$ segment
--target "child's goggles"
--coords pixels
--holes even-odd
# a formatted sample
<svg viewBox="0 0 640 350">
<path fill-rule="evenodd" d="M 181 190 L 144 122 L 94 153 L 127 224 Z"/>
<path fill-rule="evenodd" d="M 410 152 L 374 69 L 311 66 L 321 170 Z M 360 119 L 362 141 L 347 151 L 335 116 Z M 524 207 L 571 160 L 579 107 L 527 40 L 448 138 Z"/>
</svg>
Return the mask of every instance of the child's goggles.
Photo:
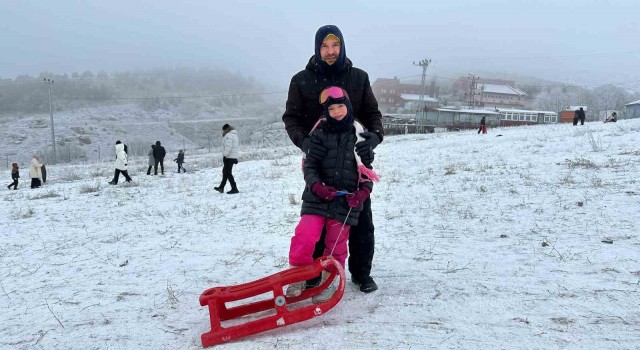
<svg viewBox="0 0 640 350">
<path fill-rule="evenodd" d="M 319 100 L 320 104 L 325 104 L 329 97 L 333 98 L 334 99 L 340 99 L 345 98 L 349 99 L 347 92 L 343 89 L 339 87 L 334 86 L 330 86 L 330 87 L 325 88 L 320 94 Z"/>
</svg>

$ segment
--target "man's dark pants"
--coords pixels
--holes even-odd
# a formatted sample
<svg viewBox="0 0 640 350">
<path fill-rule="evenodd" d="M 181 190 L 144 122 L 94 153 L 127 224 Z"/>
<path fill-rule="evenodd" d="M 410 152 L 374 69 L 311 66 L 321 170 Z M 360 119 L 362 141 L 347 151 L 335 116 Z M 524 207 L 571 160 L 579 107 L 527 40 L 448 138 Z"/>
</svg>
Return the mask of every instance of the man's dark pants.
<svg viewBox="0 0 640 350">
<path fill-rule="evenodd" d="M 371 203 L 371 199 L 367 198 L 363 205 L 363 209 L 360 214 L 357 226 L 351 226 L 348 244 L 349 248 L 348 267 L 352 277 L 357 280 L 361 281 L 370 276 L 374 251 L 374 227 L 372 218 Z M 324 229 L 320 239 L 316 244 L 313 256 L 314 259 L 323 256 L 325 246 L 324 242 L 326 233 Z"/>
<path fill-rule="evenodd" d="M 161 169 L 161 173 L 164 174 L 164 172 L 163 159 L 153 159 L 155 160 L 154 171 L 155 175 L 159 174 L 158 173 L 158 164 L 160 164 Z"/>
<path fill-rule="evenodd" d="M 132 180 L 129 175 L 127 170 L 121 170 L 116 168 L 114 173 L 114 177 L 112 181 L 113 182 L 116 184 L 118 183 L 120 174 L 123 174 L 127 182 L 133 181 Z"/>
<path fill-rule="evenodd" d="M 232 174 L 232 171 L 233 165 L 237 163 L 237 159 L 231 158 L 224 158 L 223 160 L 224 166 L 223 164 L 222 175 L 223 175 L 219 188 L 224 189 L 224 188 L 228 179 L 229 183 L 230 182 L 232 189 L 237 189 L 236 183 Z"/>
</svg>

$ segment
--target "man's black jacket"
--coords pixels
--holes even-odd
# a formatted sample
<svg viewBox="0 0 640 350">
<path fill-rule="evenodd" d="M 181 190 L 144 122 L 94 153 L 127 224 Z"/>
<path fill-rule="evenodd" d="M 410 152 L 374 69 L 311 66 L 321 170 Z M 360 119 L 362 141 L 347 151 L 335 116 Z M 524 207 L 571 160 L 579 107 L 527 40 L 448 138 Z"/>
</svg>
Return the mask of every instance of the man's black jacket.
<svg viewBox="0 0 640 350">
<path fill-rule="evenodd" d="M 286 106 L 286 110 L 283 116 L 285 127 L 290 138 L 295 145 L 301 148 L 303 139 L 307 137 L 313 126 L 323 114 L 323 108 L 319 101 L 320 92 L 328 86 L 339 86 L 347 91 L 353 107 L 354 117 L 369 131 L 376 133 L 382 141 L 383 136 L 382 117 L 376 100 L 371 88 L 368 74 L 360 69 L 353 67 L 351 61 L 347 58 L 345 67 L 338 72 L 326 74 L 321 71 L 319 66 L 316 62 L 316 57 L 312 56 L 305 69 L 293 76 L 290 84 Z"/>
</svg>

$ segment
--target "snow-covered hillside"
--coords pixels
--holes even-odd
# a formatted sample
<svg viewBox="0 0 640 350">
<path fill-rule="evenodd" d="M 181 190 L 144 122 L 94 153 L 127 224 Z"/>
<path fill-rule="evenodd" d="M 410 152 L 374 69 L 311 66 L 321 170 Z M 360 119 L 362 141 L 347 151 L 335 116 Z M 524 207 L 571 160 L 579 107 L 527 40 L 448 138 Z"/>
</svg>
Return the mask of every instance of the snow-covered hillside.
<svg viewBox="0 0 640 350">
<path fill-rule="evenodd" d="M 640 239 L 638 232 L 640 225 L 640 120 L 623 120 L 615 124 L 547 125 L 489 130 L 489 135 L 478 135 L 474 131 L 389 137 L 378 147 L 374 166 L 382 178 L 372 195 L 377 244 L 372 274 L 381 289 L 364 295 L 349 281 L 342 301 L 324 316 L 214 347 L 218 349 L 533 349 L 636 349 L 640 335 Z M 113 163 L 50 167 L 50 182 L 36 190 L 28 189 L 28 169 L 23 168 L 20 190 L 3 192 L 0 221 L 0 349 L 200 349 L 200 335 L 209 330 L 209 311 L 198 303 L 199 294 L 207 288 L 248 282 L 285 269 L 290 239 L 299 217 L 302 182 L 299 150 L 291 146 L 253 150 L 246 146 L 234 171 L 241 194 L 219 194 L 212 189 L 221 179 L 219 153 L 186 156 L 188 173 L 178 175 L 170 162 L 166 176 L 145 176 L 145 159 L 135 160 L 131 170 L 133 183 L 107 186 Z M 6 169 L 0 173 L 8 185 L 11 176 Z"/>
<path fill-rule="evenodd" d="M 121 140 L 129 145 L 130 154 L 145 155 L 151 144 L 159 139 L 171 153 L 180 149 L 210 149 L 220 144 L 222 125 L 229 123 L 237 127 L 242 138 L 247 142 L 267 124 L 280 120 L 282 112 L 270 104 L 250 104 L 238 107 L 215 107 L 204 104 L 195 107 L 186 103 L 183 107 L 170 110 L 159 109 L 152 111 L 147 111 L 134 104 L 130 104 L 85 108 L 54 112 L 54 125 L 58 160 L 63 163 L 94 162 L 106 158 L 110 159 L 113 146 L 116 140 Z M 33 153 L 44 154 L 47 162 L 52 164 L 50 114 L 36 114 L 34 115 L 10 115 L 0 116 L 0 157 L 6 161 L 29 162 Z"/>
</svg>

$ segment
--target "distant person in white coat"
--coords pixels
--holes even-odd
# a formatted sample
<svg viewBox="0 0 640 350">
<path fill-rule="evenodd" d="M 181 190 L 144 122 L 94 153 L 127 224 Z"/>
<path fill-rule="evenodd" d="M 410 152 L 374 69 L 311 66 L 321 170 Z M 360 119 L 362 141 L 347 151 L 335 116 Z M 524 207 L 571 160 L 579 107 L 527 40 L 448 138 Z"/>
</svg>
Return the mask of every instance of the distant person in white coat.
<svg viewBox="0 0 640 350">
<path fill-rule="evenodd" d="M 153 167 L 155 164 L 154 151 L 155 145 L 152 144 L 150 149 L 148 152 L 148 166 L 147 175 L 151 175 L 151 171 Z"/>
<path fill-rule="evenodd" d="M 222 144 L 223 163 L 222 176 L 223 174 L 222 180 L 219 186 L 213 188 L 223 194 L 227 179 L 231 185 L 231 190 L 226 193 L 233 194 L 239 193 L 232 172 L 233 165 L 238 163 L 238 155 L 239 141 L 236 130 L 228 124 L 225 124 L 222 128 L 223 139 Z"/>
<path fill-rule="evenodd" d="M 113 180 L 108 183 L 112 185 L 117 185 L 119 178 L 120 172 L 125 176 L 126 182 L 131 182 L 132 180 L 128 174 L 127 168 L 128 162 L 127 158 L 127 154 L 125 151 L 125 145 L 118 140 L 115 145 L 116 155 L 116 167 Z"/>
<path fill-rule="evenodd" d="M 42 175 L 41 167 L 42 169 L 43 164 L 38 161 L 38 157 L 35 153 L 32 157 L 31 164 L 30 162 L 29 172 L 31 180 L 31 188 L 38 188 L 42 185 L 41 181 Z"/>
</svg>

